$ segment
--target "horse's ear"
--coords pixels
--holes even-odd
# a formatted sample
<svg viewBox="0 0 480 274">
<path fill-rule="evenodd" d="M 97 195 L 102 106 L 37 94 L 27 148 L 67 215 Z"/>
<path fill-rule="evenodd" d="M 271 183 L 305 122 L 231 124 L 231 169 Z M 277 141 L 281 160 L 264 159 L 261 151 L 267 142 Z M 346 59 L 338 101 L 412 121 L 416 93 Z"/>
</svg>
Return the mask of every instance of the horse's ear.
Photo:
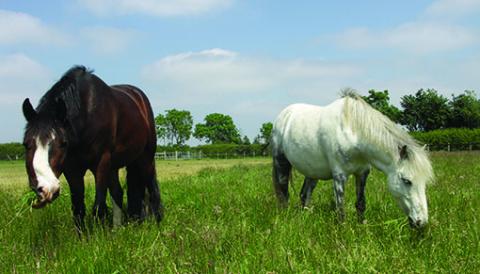
<svg viewBox="0 0 480 274">
<path fill-rule="evenodd" d="M 408 159 L 408 152 L 407 145 L 402 145 L 404 146 L 398 146 L 399 153 L 400 157 L 400 160 L 403 160 Z"/>
<path fill-rule="evenodd" d="M 26 120 L 29 122 L 35 118 L 37 114 L 37 113 L 30 102 L 28 98 L 26 98 L 23 103 L 22 106 L 23 113 Z"/>
</svg>

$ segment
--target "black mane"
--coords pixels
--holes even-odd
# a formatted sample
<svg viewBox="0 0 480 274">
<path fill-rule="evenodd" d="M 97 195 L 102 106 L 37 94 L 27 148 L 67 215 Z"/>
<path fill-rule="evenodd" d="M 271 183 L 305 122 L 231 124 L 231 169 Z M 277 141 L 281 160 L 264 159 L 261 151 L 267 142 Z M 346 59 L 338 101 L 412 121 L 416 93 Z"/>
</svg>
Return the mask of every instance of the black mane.
<svg viewBox="0 0 480 274">
<path fill-rule="evenodd" d="M 63 103 L 65 106 L 67 119 L 70 120 L 76 117 L 80 110 L 80 96 L 77 87 L 80 80 L 85 77 L 91 75 L 93 71 L 83 66 L 74 66 L 65 73 L 60 80 L 55 83 L 45 94 L 40 100 L 36 110 L 40 114 L 54 114 L 55 111 L 59 103 Z"/>
<path fill-rule="evenodd" d="M 80 114 L 81 101 L 78 86 L 81 80 L 92 75 L 93 71 L 83 66 L 75 66 L 71 68 L 42 96 L 36 109 L 39 119 L 35 119 L 35 123 L 27 123 L 25 135 L 30 136 L 34 132 L 37 134 L 42 142 L 48 139 L 52 131 L 59 126 L 64 128 L 72 141 L 76 141 L 76 130 L 73 124 L 73 120 Z M 60 121 L 68 121 L 67 125 Z"/>
</svg>

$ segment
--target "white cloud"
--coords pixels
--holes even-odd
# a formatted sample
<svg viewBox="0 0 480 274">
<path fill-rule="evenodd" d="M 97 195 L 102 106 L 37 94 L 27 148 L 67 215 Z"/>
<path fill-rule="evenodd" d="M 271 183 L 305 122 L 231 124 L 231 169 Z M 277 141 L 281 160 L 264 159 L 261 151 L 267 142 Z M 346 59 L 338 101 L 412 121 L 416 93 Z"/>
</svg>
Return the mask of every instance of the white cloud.
<svg viewBox="0 0 480 274">
<path fill-rule="evenodd" d="M 68 39 L 65 35 L 53 28 L 45 24 L 38 18 L 25 13 L 5 10 L 0 10 L 0 44 L 11 44 L 26 43 L 44 45 L 64 45 L 68 43 Z"/>
<path fill-rule="evenodd" d="M 480 12 L 480 0 L 439 0 L 434 2 L 428 7 L 426 11 L 426 15 L 430 16 L 451 17 L 456 17 L 469 15 Z"/>
<path fill-rule="evenodd" d="M 401 24 L 393 27 L 377 30 L 361 27 L 350 28 L 338 34 L 333 35 L 333 39 L 338 46 L 349 49 L 375 49 L 398 50 L 410 53 L 425 55 L 427 54 L 460 50 L 477 45 L 480 41 L 480 32 L 454 19 L 465 18 L 469 15 L 480 12 L 480 0 L 436 0 L 422 12 L 417 20 Z"/>
<path fill-rule="evenodd" d="M 116 54 L 125 51 L 131 43 L 136 36 L 136 32 L 132 30 L 126 29 L 121 29 L 109 27 L 100 27 L 95 27 L 84 28 L 81 32 L 84 39 L 85 39 L 88 46 L 94 53 L 101 54 Z"/>
<path fill-rule="evenodd" d="M 460 49 L 471 46 L 479 40 L 476 33 L 464 27 L 430 22 L 416 22 L 412 23 L 406 23 L 394 28 L 380 31 L 372 31 L 366 28 L 353 28 L 345 31 L 335 36 L 335 40 L 337 44 L 345 48 L 362 49 L 392 49 L 404 51 L 411 53 L 422 54 L 434 53 Z"/>
<path fill-rule="evenodd" d="M 28 96 L 31 100 L 32 104 L 36 105 L 39 99 L 47 90 L 53 82 L 50 70 L 41 64 L 22 53 L 7 55 L 0 55 L 0 110 L 1 108 L 0 123 L 2 126 L 0 138 L 0 143 L 13 141 L 20 142 L 25 122 L 21 109 L 22 102 Z"/>
<path fill-rule="evenodd" d="M 46 88 L 51 77 L 51 73 L 47 68 L 36 61 L 21 53 L 0 56 L 0 104 L 19 103 L 26 97 L 41 93 L 42 95 L 46 90 Z"/>
<path fill-rule="evenodd" d="M 195 118 L 200 122 L 207 113 L 218 112 L 232 115 L 236 123 L 242 130 L 242 134 L 246 134 L 253 138 L 258 133 L 258 129 L 263 122 L 272 121 L 281 109 L 289 104 L 296 102 L 306 102 L 320 105 L 333 100 L 338 97 L 339 90 L 346 86 L 355 84 L 357 80 L 364 72 L 354 65 L 323 61 L 298 59 L 276 59 L 254 56 L 246 56 L 236 52 L 223 49 L 210 49 L 202 51 L 183 53 L 167 56 L 143 68 L 141 74 L 142 82 L 155 110 L 177 108 L 190 110 Z"/>
<path fill-rule="evenodd" d="M 220 49 L 211 49 L 206 51 L 182 53 L 165 57 L 154 63 L 143 68 L 142 73 L 143 78 L 148 82 L 172 86 L 186 93 L 199 94 L 225 94 L 238 93 L 249 94 L 257 92 L 264 92 L 274 89 L 292 91 L 296 90 L 300 87 L 316 85 L 324 85 L 343 82 L 347 79 L 357 76 L 361 73 L 357 67 L 338 63 L 331 63 L 314 60 L 276 60 L 242 56 L 236 52 Z"/>
<path fill-rule="evenodd" d="M 78 0 L 78 2 L 89 10 L 98 15 L 113 15 L 140 14 L 145 14 L 155 16 L 173 16 L 194 15 L 206 13 L 227 8 L 232 5 L 233 0 L 122 0 L 118 1 L 114 0 Z"/>
</svg>

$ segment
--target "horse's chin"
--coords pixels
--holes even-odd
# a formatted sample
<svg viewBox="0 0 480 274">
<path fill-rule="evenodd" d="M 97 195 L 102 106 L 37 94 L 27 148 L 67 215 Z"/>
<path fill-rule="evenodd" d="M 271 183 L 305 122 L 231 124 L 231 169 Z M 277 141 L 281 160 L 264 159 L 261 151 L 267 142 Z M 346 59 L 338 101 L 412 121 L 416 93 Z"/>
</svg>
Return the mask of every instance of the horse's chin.
<svg viewBox="0 0 480 274">
<path fill-rule="evenodd" d="M 36 209 L 40 209 L 46 206 L 49 202 L 45 199 L 38 199 L 32 204 L 32 208 Z"/>
<path fill-rule="evenodd" d="M 44 207 L 48 204 L 53 202 L 59 195 L 59 190 L 52 195 L 48 195 L 48 197 L 47 198 L 41 195 L 37 196 L 37 197 L 36 201 L 32 204 L 32 208 L 39 209 L 40 209 Z"/>
</svg>

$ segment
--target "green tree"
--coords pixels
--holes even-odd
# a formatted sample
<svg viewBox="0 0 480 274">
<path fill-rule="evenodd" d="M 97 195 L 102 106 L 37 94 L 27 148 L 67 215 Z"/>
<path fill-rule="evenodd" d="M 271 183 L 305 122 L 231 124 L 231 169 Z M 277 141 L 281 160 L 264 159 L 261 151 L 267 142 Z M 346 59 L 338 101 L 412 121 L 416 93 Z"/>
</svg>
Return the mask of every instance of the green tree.
<svg viewBox="0 0 480 274">
<path fill-rule="evenodd" d="M 249 137 L 245 135 L 242 140 L 242 144 L 245 145 L 250 145 L 251 143 L 249 138 L 247 138 Z"/>
<path fill-rule="evenodd" d="M 452 99 L 449 103 L 451 110 L 450 119 L 449 117 L 448 127 L 455 128 L 476 128 L 480 127 L 480 102 L 477 97 L 474 91 L 466 90 L 464 93 L 457 96 L 452 95 Z"/>
<path fill-rule="evenodd" d="M 260 139 L 260 143 L 265 144 L 271 143 L 270 142 L 270 141 L 273 125 L 271 122 L 265 122 L 267 123 L 263 123 L 260 129 L 260 136 L 259 134 Z"/>
<path fill-rule="evenodd" d="M 390 104 L 390 99 L 388 90 L 380 91 L 376 91 L 373 89 L 368 91 L 369 95 L 367 96 L 362 96 L 362 98 L 374 108 L 391 119 L 394 123 L 399 123 L 401 118 L 401 111 L 396 107 Z"/>
<path fill-rule="evenodd" d="M 257 145 L 261 144 L 261 139 L 262 139 L 259 133 L 254 139 L 253 142 L 253 144 Z"/>
<path fill-rule="evenodd" d="M 411 131 L 427 131 L 445 128 L 450 114 L 450 109 L 448 103 L 448 99 L 441 95 L 434 89 L 429 89 L 425 90 L 421 89 L 414 95 L 406 95 L 401 98 L 401 105 L 403 109 L 401 122 Z"/>
<path fill-rule="evenodd" d="M 160 138 L 168 141 L 170 145 L 183 146 L 185 142 L 189 140 L 192 134 L 193 120 L 191 113 L 189 111 L 183 110 L 172 109 L 170 110 L 166 110 L 166 115 L 159 114 L 155 119 L 157 136 Z"/>
<path fill-rule="evenodd" d="M 213 113 L 207 115 L 204 119 L 205 123 L 201 124 L 196 124 L 195 129 L 193 136 L 199 139 L 205 139 L 207 143 L 215 144 L 224 143 L 234 143 L 239 144 L 241 140 L 239 131 L 235 125 L 232 118 L 228 115 L 221 114 L 217 113 Z"/>
</svg>

